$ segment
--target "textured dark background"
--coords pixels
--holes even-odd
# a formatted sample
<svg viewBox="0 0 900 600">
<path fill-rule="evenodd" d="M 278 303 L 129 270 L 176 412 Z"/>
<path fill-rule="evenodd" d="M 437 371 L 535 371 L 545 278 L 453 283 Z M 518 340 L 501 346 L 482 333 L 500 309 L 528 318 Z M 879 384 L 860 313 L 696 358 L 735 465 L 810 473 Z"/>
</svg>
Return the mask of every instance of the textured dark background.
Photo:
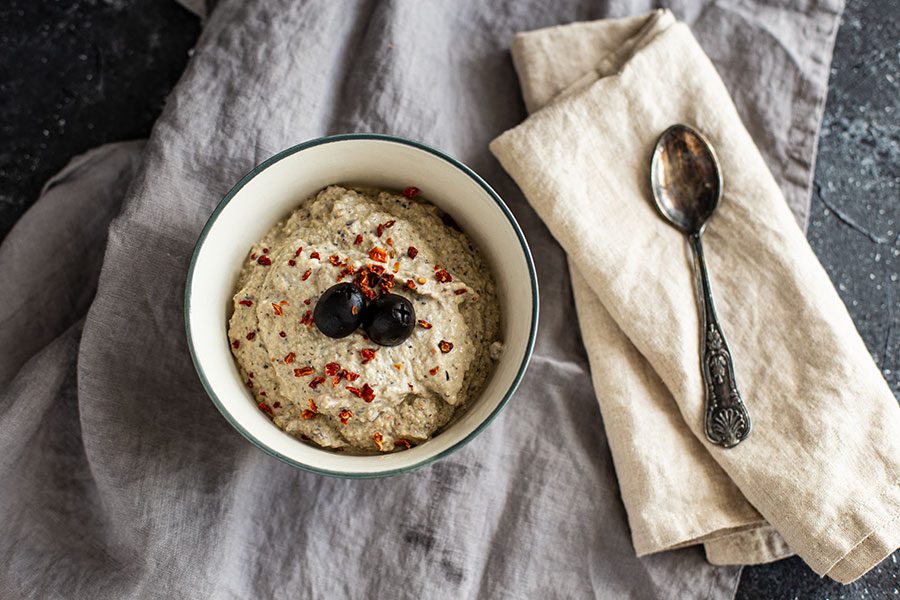
<svg viewBox="0 0 900 600">
<path fill-rule="evenodd" d="M 43 183 L 75 155 L 105 142 L 146 137 L 185 65 L 200 30 L 199 20 L 170 0 L 3 1 L 0 10 L 0 239 L 36 198 Z M 895 393 L 900 396 L 900 377 L 897 372 L 900 341 L 900 283 L 897 278 L 900 249 L 900 4 L 897 0 L 850 0 L 838 36 L 831 76 L 831 86 L 822 130 L 808 238 L 842 296 L 868 347 Z M 816 576 L 797 558 L 745 569 L 737 598 L 900 598 L 899 551 L 866 576 L 848 587 Z"/>
</svg>

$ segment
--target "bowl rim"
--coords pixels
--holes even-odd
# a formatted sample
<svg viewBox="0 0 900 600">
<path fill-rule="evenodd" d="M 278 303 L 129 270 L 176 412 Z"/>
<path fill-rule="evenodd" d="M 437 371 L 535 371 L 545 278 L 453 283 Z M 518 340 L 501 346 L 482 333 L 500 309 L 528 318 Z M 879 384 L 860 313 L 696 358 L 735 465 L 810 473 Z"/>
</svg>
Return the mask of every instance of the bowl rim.
<svg viewBox="0 0 900 600">
<path fill-rule="evenodd" d="M 372 133 L 346 133 L 315 138 L 280 151 L 257 165 L 237 182 L 220 201 L 206 222 L 194 246 L 186 278 L 183 307 L 186 337 L 192 362 L 204 389 L 216 407 L 233 428 L 257 448 L 279 460 L 301 470 L 321 475 L 353 479 L 364 479 L 386 477 L 415 471 L 451 454 L 468 444 L 484 430 L 504 408 L 519 387 L 532 357 L 536 336 L 539 317 L 539 298 L 537 276 L 531 252 L 524 235 L 510 210 L 493 188 L 468 166 L 452 156 L 424 143 L 392 135 Z M 191 315 L 192 281 L 199 254 L 209 233 L 220 214 L 238 192 L 255 177 L 270 166 L 298 152 L 324 144 L 355 140 L 364 140 L 396 143 L 424 151 L 448 163 L 465 174 L 481 187 L 500 209 L 515 233 L 525 258 L 529 273 L 532 298 L 531 322 L 527 345 L 516 375 L 500 401 L 490 414 L 467 435 L 442 451 L 405 467 L 372 472 L 335 471 L 300 462 L 274 450 L 248 432 L 230 413 L 215 393 L 201 364 L 193 342 L 191 331 Z"/>
</svg>

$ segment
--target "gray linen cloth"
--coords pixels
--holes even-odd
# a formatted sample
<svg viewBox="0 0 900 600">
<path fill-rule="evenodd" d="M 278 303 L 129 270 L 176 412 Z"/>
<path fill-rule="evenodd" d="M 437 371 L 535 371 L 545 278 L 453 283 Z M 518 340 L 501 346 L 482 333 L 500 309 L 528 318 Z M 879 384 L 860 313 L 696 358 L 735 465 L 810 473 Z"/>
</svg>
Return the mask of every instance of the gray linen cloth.
<svg viewBox="0 0 900 600">
<path fill-rule="evenodd" d="M 449 597 L 729 598 L 734 592 L 740 569 L 710 566 L 697 548 L 635 558 L 576 320 L 564 255 L 488 151 L 487 142 L 525 117 L 507 47 L 514 33 L 560 23 L 634 14 L 653 7 L 638 0 L 490 3 L 475 1 L 354 3 L 225 0 L 211 14 L 192 60 L 142 154 L 140 143 L 106 146 L 76 159 L 47 185 L 43 197 L 0 245 L 0 458 L 0 597 Z M 391 479 L 356 481 L 324 478 L 295 470 L 257 451 L 227 425 L 204 394 L 186 352 L 181 305 L 187 264 L 196 236 L 221 196 L 251 166 L 286 146 L 318 135 L 349 131 L 376 131 L 416 138 L 450 151 L 484 176 L 510 204 L 532 245 L 542 288 L 542 316 L 535 356 L 521 390 L 494 424 L 465 449 L 419 472 Z M 802 222 L 839 2 L 781 2 L 763 6 L 693 0 L 671 6 L 692 28 L 722 73 L 746 122 Z"/>
</svg>

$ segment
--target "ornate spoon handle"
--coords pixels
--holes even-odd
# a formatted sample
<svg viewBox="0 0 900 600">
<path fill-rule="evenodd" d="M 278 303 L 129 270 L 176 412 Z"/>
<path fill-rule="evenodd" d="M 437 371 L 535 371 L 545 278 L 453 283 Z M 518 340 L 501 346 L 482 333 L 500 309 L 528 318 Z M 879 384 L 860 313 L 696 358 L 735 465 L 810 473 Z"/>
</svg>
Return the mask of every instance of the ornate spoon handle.
<svg viewBox="0 0 900 600">
<path fill-rule="evenodd" d="M 694 234 L 689 237 L 698 266 L 697 271 L 699 280 L 701 309 L 701 369 L 705 386 L 705 433 L 709 441 L 727 448 L 735 446 L 747 437 L 751 429 L 751 422 L 749 414 L 737 389 L 731 354 L 717 318 L 699 234 Z"/>
</svg>

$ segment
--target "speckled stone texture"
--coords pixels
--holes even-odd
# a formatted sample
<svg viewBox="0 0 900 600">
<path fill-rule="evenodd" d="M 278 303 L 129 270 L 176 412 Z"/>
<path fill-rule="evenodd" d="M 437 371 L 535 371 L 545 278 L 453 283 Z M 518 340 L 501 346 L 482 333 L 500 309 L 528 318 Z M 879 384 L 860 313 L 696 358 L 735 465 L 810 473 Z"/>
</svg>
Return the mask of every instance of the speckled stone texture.
<svg viewBox="0 0 900 600">
<path fill-rule="evenodd" d="M 146 137 L 186 63 L 200 29 L 199 20 L 170 0 L 17 1 L 0 2 L 0 165 L 0 236 L 5 235 L 38 194 L 43 182 L 76 154 L 105 142 Z M 830 91 L 821 135 L 809 232 L 811 244 L 837 286 L 868 347 L 895 393 L 900 397 L 900 281 L 900 118 L 900 7 L 895 0 L 855 0 L 848 3 L 835 50 Z M 900 551 L 857 582 L 846 587 L 816 576 L 797 558 L 745 569 L 737 598 L 900 598 Z"/>
</svg>

